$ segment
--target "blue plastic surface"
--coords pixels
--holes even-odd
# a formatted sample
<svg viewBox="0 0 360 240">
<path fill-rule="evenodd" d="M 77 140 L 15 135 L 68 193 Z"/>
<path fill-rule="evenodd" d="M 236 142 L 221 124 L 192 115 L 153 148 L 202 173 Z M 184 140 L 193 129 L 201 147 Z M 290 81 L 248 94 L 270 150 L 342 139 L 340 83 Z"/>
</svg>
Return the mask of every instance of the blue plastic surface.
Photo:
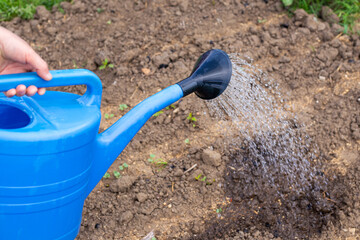
<svg viewBox="0 0 360 240">
<path fill-rule="evenodd" d="M 0 91 L 5 91 L 20 84 L 33 85 L 44 87 L 87 84 L 87 92 L 82 96 L 68 93 L 48 91 L 44 96 L 7 98 L 0 93 L 0 239 L 34 239 L 38 240 L 65 239 L 74 239 L 79 231 L 83 204 L 87 196 L 96 185 L 113 162 L 147 120 L 156 112 L 180 99 L 183 95 L 181 88 L 176 84 L 167 88 L 142 102 L 130 111 L 111 127 L 100 135 L 98 133 L 101 116 L 100 110 L 101 94 L 102 90 L 100 81 L 95 74 L 87 70 L 64 70 L 60 71 L 52 71 L 53 80 L 49 82 L 42 80 L 34 73 L 7 75 L 0 76 Z"/>
</svg>

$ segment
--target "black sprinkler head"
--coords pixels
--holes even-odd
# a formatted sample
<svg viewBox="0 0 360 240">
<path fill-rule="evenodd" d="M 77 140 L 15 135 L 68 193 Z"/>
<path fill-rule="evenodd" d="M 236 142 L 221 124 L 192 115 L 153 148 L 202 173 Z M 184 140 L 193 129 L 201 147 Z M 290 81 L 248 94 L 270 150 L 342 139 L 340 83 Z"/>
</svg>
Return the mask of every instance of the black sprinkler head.
<svg viewBox="0 0 360 240">
<path fill-rule="evenodd" d="M 185 96 L 193 92 L 199 97 L 207 100 L 215 98 L 224 92 L 230 81 L 232 73 L 232 67 L 231 62 L 228 56 L 224 51 L 218 49 L 214 49 L 208 51 L 202 55 L 200 57 L 197 61 L 193 70 L 189 77 L 177 83 L 182 89 Z"/>
</svg>

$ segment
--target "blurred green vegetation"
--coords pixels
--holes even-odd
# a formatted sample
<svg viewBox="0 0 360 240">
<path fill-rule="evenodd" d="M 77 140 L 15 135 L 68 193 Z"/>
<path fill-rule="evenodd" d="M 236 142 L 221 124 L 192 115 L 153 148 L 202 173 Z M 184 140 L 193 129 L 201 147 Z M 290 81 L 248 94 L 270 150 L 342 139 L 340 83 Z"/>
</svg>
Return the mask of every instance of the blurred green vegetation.
<svg viewBox="0 0 360 240">
<path fill-rule="evenodd" d="M 352 28 L 357 21 L 360 21 L 360 0 L 283 0 L 284 5 L 288 7 L 293 11 L 299 8 L 303 9 L 307 12 L 314 15 L 319 16 L 321 12 L 322 6 L 329 6 L 340 19 L 340 24 L 345 27 L 345 31 Z"/>
<path fill-rule="evenodd" d="M 7 21 L 12 19 L 15 17 L 19 17 L 23 19 L 33 19 L 34 15 L 36 11 L 36 7 L 40 5 L 44 5 L 49 11 L 54 5 L 58 5 L 65 0 L 0 0 L 0 21 Z"/>
</svg>

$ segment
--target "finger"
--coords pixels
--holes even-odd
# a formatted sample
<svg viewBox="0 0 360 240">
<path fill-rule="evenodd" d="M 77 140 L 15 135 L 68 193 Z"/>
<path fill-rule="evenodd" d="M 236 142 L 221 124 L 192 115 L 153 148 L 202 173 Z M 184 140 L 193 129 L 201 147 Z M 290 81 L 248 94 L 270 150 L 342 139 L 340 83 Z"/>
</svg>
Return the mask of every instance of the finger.
<svg viewBox="0 0 360 240">
<path fill-rule="evenodd" d="M 44 95 L 46 91 L 46 89 L 44 88 L 40 88 L 38 91 L 39 96 L 40 95 Z"/>
<path fill-rule="evenodd" d="M 49 71 L 47 63 L 33 50 L 32 49 L 26 53 L 26 63 L 30 64 L 35 70 L 40 77 L 48 81 L 52 79 L 52 76 L 50 72 Z"/>
<path fill-rule="evenodd" d="M 12 97 L 15 96 L 16 92 L 16 90 L 15 89 L 11 89 L 6 92 L 5 91 L 5 95 L 8 97 Z"/>
<path fill-rule="evenodd" d="M 33 86 L 29 86 L 26 90 L 26 95 L 30 97 L 31 97 L 33 96 L 37 93 L 38 89 L 37 87 L 32 85 Z"/>
<path fill-rule="evenodd" d="M 16 96 L 21 97 L 25 95 L 26 91 L 26 86 L 22 84 L 20 86 L 19 84 L 16 88 Z"/>
</svg>

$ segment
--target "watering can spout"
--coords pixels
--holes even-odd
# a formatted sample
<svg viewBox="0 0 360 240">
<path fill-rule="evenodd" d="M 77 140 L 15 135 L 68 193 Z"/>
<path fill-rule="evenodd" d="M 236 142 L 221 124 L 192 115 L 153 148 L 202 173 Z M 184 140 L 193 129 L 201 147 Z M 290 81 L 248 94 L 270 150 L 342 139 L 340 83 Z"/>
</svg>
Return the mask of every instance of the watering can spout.
<svg viewBox="0 0 360 240">
<path fill-rule="evenodd" d="M 155 113 L 177 101 L 181 98 L 193 92 L 202 99 L 213 99 L 220 95 L 226 88 L 230 80 L 232 72 L 231 62 L 226 53 L 220 50 L 214 49 L 203 54 L 198 60 L 190 76 L 176 84 L 171 86 L 144 100 L 126 114 L 107 130 L 97 136 L 94 147 L 95 151 L 95 156 L 92 168 L 92 173 L 88 189 L 88 195 L 101 179 L 113 162 L 145 123 Z"/>
</svg>

